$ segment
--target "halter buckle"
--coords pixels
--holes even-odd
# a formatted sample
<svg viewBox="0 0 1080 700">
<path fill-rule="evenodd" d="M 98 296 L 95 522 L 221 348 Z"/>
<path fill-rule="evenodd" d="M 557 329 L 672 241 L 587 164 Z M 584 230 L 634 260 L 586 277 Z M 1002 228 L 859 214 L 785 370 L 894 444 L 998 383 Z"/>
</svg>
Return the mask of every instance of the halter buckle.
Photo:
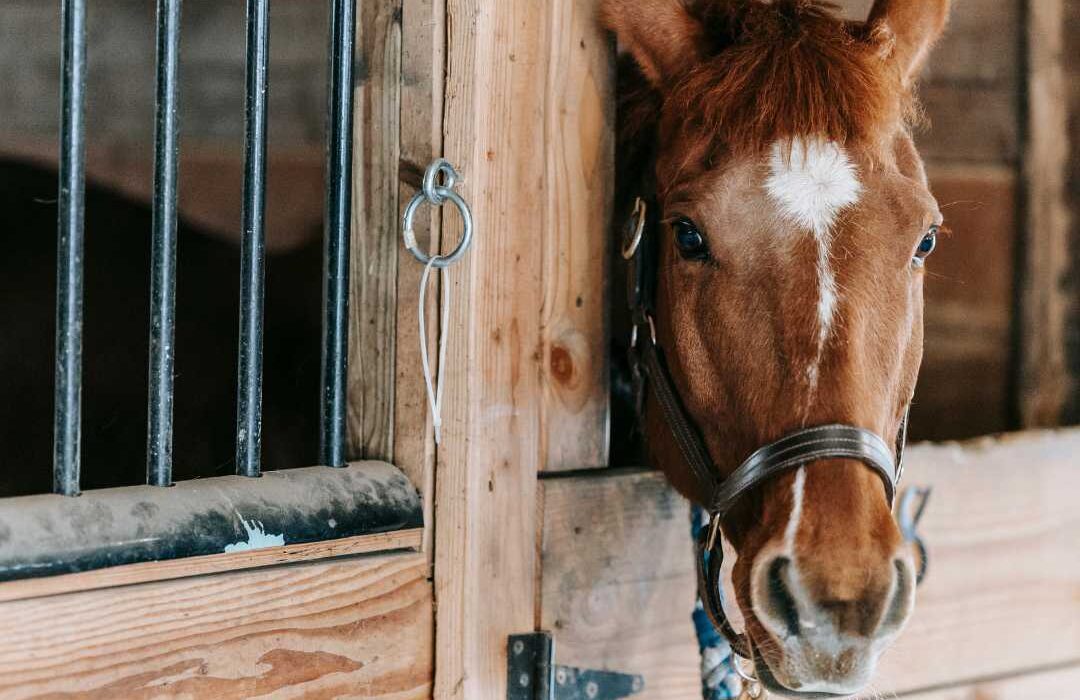
<svg viewBox="0 0 1080 700">
<path fill-rule="evenodd" d="M 635 201 L 634 210 L 624 226 L 623 237 L 623 244 L 621 252 L 623 259 L 629 261 L 636 255 L 642 241 L 646 223 L 647 206 L 641 197 L 637 197 Z"/>
</svg>

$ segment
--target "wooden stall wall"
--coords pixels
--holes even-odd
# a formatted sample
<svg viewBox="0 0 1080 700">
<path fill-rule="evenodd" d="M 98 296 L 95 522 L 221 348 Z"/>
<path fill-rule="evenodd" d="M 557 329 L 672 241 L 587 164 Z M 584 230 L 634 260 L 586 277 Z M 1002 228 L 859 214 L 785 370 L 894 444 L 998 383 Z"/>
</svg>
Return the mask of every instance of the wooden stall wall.
<svg viewBox="0 0 1080 700">
<path fill-rule="evenodd" d="M 913 617 L 897 646 L 887 653 L 872 689 L 877 697 L 949 698 L 959 700 L 1009 700 L 1075 697 L 1080 661 L 1080 558 L 1080 517 L 1072 497 L 1080 487 L 1080 431 L 982 439 L 972 443 L 912 447 L 905 473 L 906 483 L 934 486 L 932 501 L 921 529 L 930 548 L 931 566 Z M 545 518 L 542 536 L 541 626 L 554 631 L 562 663 L 645 675 L 644 700 L 672 700 L 696 697 L 700 682 L 699 658 L 690 617 L 696 593 L 687 504 L 654 472 L 628 469 L 597 478 L 588 475 L 544 480 Z"/>
</svg>

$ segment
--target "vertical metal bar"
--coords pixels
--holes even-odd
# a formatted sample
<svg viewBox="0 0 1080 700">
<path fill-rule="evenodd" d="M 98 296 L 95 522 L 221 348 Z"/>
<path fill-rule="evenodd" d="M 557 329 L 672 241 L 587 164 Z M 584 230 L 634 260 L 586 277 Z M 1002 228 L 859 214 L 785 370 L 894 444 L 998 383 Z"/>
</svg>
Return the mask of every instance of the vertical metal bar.
<svg viewBox="0 0 1080 700">
<path fill-rule="evenodd" d="M 321 464 L 338 467 L 345 465 L 345 430 L 347 382 L 349 243 L 351 212 L 353 105 L 353 74 L 355 15 L 355 0 L 331 0 L 331 35 L 329 84 L 328 147 L 324 290 L 325 314 L 323 332 L 320 458 Z"/>
<path fill-rule="evenodd" d="M 157 0 L 157 97 L 155 143 L 155 168 L 151 271 L 151 308 L 147 471 L 148 484 L 158 486 L 170 486 L 172 480 L 173 405 L 177 201 L 178 119 L 178 73 L 181 0 Z"/>
<path fill-rule="evenodd" d="M 248 0 L 247 35 L 246 132 L 241 281 L 236 458 L 236 474 L 257 478 L 261 472 L 261 439 L 263 364 L 263 316 L 264 304 L 265 206 L 267 131 L 268 55 L 269 48 L 268 0 Z"/>
<path fill-rule="evenodd" d="M 86 0 L 64 0 L 62 7 L 62 40 L 61 137 L 58 236 L 54 442 L 54 492 L 68 496 L 79 495 L 80 487 L 81 388 L 83 303 L 84 196 L 85 192 L 84 94 L 86 71 Z"/>
</svg>

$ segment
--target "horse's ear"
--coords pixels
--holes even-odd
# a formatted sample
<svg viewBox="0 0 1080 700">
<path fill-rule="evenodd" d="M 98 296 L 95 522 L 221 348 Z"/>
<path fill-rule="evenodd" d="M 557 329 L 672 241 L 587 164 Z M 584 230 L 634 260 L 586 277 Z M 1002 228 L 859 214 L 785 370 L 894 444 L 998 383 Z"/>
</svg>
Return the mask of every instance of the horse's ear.
<svg viewBox="0 0 1080 700">
<path fill-rule="evenodd" d="M 891 54 L 899 64 L 905 84 L 909 84 L 917 78 L 933 45 L 941 35 L 947 22 L 951 0 L 875 0 L 867 24 L 873 35 L 882 39 L 891 45 Z"/>
<path fill-rule="evenodd" d="M 653 85 L 658 86 L 676 77 L 699 60 L 703 34 L 702 25 L 689 11 L 685 0 L 601 0 L 600 18 L 603 25 L 615 33 L 621 46 L 633 56 L 645 76 Z"/>
</svg>

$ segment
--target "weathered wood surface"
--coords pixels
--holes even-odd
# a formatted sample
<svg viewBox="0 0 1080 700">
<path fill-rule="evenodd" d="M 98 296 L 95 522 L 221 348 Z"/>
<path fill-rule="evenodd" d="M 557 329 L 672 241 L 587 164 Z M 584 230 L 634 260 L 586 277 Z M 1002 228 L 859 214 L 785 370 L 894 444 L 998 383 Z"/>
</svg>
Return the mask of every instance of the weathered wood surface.
<svg viewBox="0 0 1080 700">
<path fill-rule="evenodd" d="M 941 207 L 948 230 L 928 264 L 925 285 L 925 344 L 923 365 L 912 414 L 912 432 L 921 439 L 932 440 L 967 438 L 1007 431 L 1013 420 L 1010 387 L 1013 356 L 1011 339 L 1015 296 L 1014 276 L 1018 177 L 1013 168 L 999 165 L 938 165 L 929 168 L 930 186 Z"/>
<path fill-rule="evenodd" d="M 348 442 L 351 458 L 374 458 L 393 461 L 393 405 L 394 399 L 396 303 L 399 237 L 398 202 L 398 167 L 400 147 L 402 0 L 380 0 L 359 4 L 356 20 L 357 55 L 361 71 L 355 91 L 350 303 Z"/>
<path fill-rule="evenodd" d="M 543 469 L 560 470 L 607 466 L 608 460 L 609 419 L 608 358 L 609 261 L 614 178 L 614 54 L 610 38 L 597 26 L 597 0 L 558 0 L 549 4 L 545 131 L 546 183 L 534 196 L 545 198 L 543 334 L 544 350 Z"/>
<path fill-rule="evenodd" d="M 239 700 L 256 697 L 293 698 L 377 698 L 398 700 L 430 698 L 432 671 L 432 599 L 426 561 L 420 553 L 363 558 L 190 579 L 8 603 L 0 605 L 0 697 L 12 700 L 67 697 L 108 700 L 189 697 Z"/>
<path fill-rule="evenodd" d="M 446 157 L 461 169 L 464 179 L 459 191 L 471 205 L 477 231 L 471 251 L 450 273 L 455 303 L 449 322 L 450 342 L 443 430 L 436 471 L 435 583 L 437 608 L 435 696 L 463 700 L 500 697 L 506 688 L 506 636 L 533 629 L 535 600 L 536 484 L 539 467 L 542 340 L 540 333 L 545 202 L 536 185 L 544 178 L 544 86 L 547 73 L 545 30 L 548 4 L 529 0 L 447 0 L 447 63 L 444 136 Z M 460 217 L 444 210 L 442 250 L 457 244 Z"/>
<path fill-rule="evenodd" d="M 906 700 L 1062 700 L 1074 698 L 1080 685 L 1080 665 L 998 679 L 966 685 L 901 696 Z"/>
<path fill-rule="evenodd" d="M 936 488 L 922 528 L 931 550 L 931 571 L 920 592 L 916 613 L 903 637 L 885 657 L 874 689 L 887 694 L 972 682 L 978 679 L 1080 661 L 1080 513 L 1074 503 L 1080 485 L 1080 431 L 1013 436 L 966 445 L 913 446 L 905 474 L 906 484 L 931 484 Z M 591 476 L 544 480 L 543 574 L 539 621 L 554 632 L 561 657 L 577 665 L 645 674 L 646 692 L 641 697 L 652 700 L 691 697 L 699 682 L 698 659 L 690 616 L 695 590 L 686 504 L 665 486 L 660 475 L 641 472 L 598 473 Z"/>
<path fill-rule="evenodd" d="M 400 117 L 400 171 L 423 168 L 442 153 L 442 138 L 445 44 L 445 0 L 403 0 Z M 393 460 L 412 480 L 422 493 L 426 523 L 433 524 L 434 484 L 434 449 L 432 420 L 427 405 L 426 390 L 420 366 L 417 312 L 422 267 L 399 245 L 396 303 L 396 332 L 393 416 Z M 433 232 L 435 239 L 431 249 L 438 249 L 441 215 L 438 208 L 427 207 L 415 219 L 415 231 L 419 241 L 430 241 Z M 439 315 L 436 301 L 439 287 L 433 284 L 427 296 L 427 333 L 430 357 L 435 357 Z M 399 172 L 399 205 L 401 213 L 415 192 L 415 182 L 406 183 Z M 433 527 L 425 530 L 424 548 L 432 558 Z"/>
<path fill-rule="evenodd" d="M 220 554 L 135 564 L 79 573 L 16 581 L 0 584 L 0 602 L 159 581 L 326 559 L 337 557 L 405 549 L 419 549 L 422 543 L 423 529 L 413 529 L 394 532 L 360 536 L 327 541 L 270 547 L 227 554 Z"/>
<path fill-rule="evenodd" d="M 1024 229 L 1024 261 L 1021 270 L 1020 343 L 1020 414 L 1025 427 L 1056 426 L 1063 417 L 1066 402 L 1076 390 L 1077 377 L 1069 373 L 1066 336 L 1070 315 L 1077 307 L 1069 296 L 1064 283 L 1070 260 L 1069 238 L 1071 231 L 1070 214 L 1066 200 L 1069 150 L 1066 146 L 1070 132 L 1067 110 L 1068 86 L 1063 62 L 1065 47 L 1064 34 L 1065 0 L 1041 0 L 1027 4 L 1027 38 L 1027 137 L 1024 156 L 1024 171 L 1026 183 L 1026 225 Z"/>
</svg>

